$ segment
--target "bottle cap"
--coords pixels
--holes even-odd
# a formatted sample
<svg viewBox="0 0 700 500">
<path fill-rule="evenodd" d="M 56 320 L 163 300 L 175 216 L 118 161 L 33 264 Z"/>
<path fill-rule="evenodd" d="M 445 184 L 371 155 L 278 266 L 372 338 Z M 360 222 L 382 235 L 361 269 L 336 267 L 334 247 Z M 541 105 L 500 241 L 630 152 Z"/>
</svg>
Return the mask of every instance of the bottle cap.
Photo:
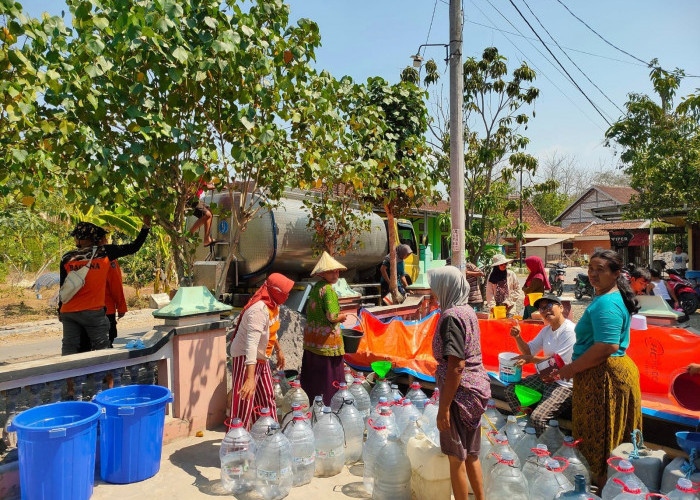
<svg viewBox="0 0 700 500">
<path fill-rule="evenodd" d="M 559 425 L 558 421 L 553 419 L 549 421 L 549 426 L 556 427 L 560 426 Z"/>
<path fill-rule="evenodd" d="M 412 402 L 409 398 L 405 398 L 402 403 L 402 406 L 412 406 Z"/>
<path fill-rule="evenodd" d="M 361 386 L 362 382 L 362 379 L 355 377 L 357 378 L 354 378 L 353 384 L 360 384 Z"/>
<path fill-rule="evenodd" d="M 378 401 L 379 404 L 386 404 L 388 401 L 386 397 L 380 397 Z"/>
<path fill-rule="evenodd" d="M 327 413 L 331 413 L 331 408 L 327 406 L 324 406 L 322 409 L 322 413 L 326 414 Z"/>
<path fill-rule="evenodd" d="M 507 417 L 507 422 L 512 423 L 516 423 L 517 421 L 516 417 L 512 415 L 511 415 Z"/>
<path fill-rule="evenodd" d="M 242 420 L 238 418 L 235 418 L 231 420 L 230 427 L 233 428 L 239 428 L 243 426 Z"/>
<path fill-rule="evenodd" d="M 533 435 L 537 434 L 536 433 L 536 429 L 532 427 L 526 427 L 525 432 L 525 433 Z"/>
<path fill-rule="evenodd" d="M 420 383 L 416 382 L 414 382 L 411 384 L 411 388 L 414 389 L 421 389 L 421 387 Z"/>
<path fill-rule="evenodd" d="M 323 400 L 323 396 L 319 395 L 317 395 L 316 397 L 315 395 L 314 402 L 322 401 Z"/>
</svg>

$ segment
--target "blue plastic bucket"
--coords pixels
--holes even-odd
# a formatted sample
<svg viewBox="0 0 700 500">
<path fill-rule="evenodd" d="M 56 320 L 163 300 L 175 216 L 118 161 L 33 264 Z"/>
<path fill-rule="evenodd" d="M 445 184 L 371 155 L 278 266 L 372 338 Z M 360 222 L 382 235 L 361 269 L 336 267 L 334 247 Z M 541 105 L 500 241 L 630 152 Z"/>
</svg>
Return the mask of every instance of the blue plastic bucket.
<svg viewBox="0 0 700 500">
<path fill-rule="evenodd" d="M 100 444 L 100 475 L 103 480 L 112 483 L 123 484 L 141 481 L 152 477 L 159 471 L 160 465 L 166 404 L 173 399 L 170 390 L 164 387 L 155 385 L 132 385 L 107 390 L 95 396 L 94 401 L 106 409 L 106 417 L 102 424 L 99 440 Z"/>
<path fill-rule="evenodd" d="M 98 405 L 88 402 L 59 402 L 29 409 L 17 415 L 11 423 L 8 430 L 17 432 L 18 444 L 21 499 L 88 500 L 93 492 L 97 431 L 97 420 L 104 413 Z"/>
</svg>

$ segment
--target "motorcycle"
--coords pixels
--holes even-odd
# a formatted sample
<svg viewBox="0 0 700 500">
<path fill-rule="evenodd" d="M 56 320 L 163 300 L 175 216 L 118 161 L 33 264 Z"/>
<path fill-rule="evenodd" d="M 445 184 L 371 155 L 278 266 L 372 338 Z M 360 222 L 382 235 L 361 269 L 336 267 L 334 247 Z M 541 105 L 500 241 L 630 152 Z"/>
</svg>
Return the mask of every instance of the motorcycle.
<svg viewBox="0 0 700 500">
<path fill-rule="evenodd" d="M 591 284 L 587 274 L 579 273 L 574 281 L 574 295 L 577 300 L 582 299 L 584 295 L 589 295 L 587 296 L 593 297 L 595 292 L 593 287 Z"/>
<path fill-rule="evenodd" d="M 692 315 L 700 306 L 700 298 L 697 291 L 693 287 L 691 282 L 681 277 L 678 271 L 674 269 L 667 269 L 668 279 L 667 281 L 674 291 L 679 303 L 680 307 L 686 315 Z"/>
<path fill-rule="evenodd" d="M 549 280 L 551 287 L 550 293 L 555 294 L 559 297 L 563 294 L 563 290 L 566 272 L 565 271 L 566 265 L 562 263 L 558 263 L 549 269 Z"/>
</svg>

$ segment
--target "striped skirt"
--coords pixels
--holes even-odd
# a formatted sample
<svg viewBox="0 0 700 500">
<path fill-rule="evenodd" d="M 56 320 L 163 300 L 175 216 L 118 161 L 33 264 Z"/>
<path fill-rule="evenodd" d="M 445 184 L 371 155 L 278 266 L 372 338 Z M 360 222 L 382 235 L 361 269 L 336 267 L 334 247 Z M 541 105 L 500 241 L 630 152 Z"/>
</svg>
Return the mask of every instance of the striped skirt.
<svg viewBox="0 0 700 500">
<path fill-rule="evenodd" d="M 241 388 L 245 380 L 246 368 L 245 361 L 247 356 L 242 356 L 232 357 L 232 376 L 233 390 L 230 415 L 232 419 L 237 418 L 241 419 L 245 428 L 249 431 L 258 416 L 253 409 L 260 407 L 269 407 L 272 417 L 277 420 L 276 407 L 270 366 L 267 361 L 259 360 L 255 366 L 255 390 L 253 398 L 246 400 L 240 399 L 238 395 Z"/>
<path fill-rule="evenodd" d="M 634 362 L 627 355 L 620 357 L 610 357 L 600 364 L 576 374 L 573 379 L 572 412 L 572 429 L 574 437 L 582 439 L 579 449 L 589 462 L 592 475 L 603 476 L 608 471 L 606 462 L 613 449 L 625 441 L 629 441 L 633 429 L 642 429 L 641 396 L 639 372 Z"/>
</svg>

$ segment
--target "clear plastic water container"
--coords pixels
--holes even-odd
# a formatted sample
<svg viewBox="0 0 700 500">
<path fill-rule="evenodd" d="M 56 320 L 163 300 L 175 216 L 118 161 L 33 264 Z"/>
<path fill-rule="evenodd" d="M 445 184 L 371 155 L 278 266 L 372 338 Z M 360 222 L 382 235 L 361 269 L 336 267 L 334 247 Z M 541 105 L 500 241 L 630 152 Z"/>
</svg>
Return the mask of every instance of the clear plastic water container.
<svg viewBox="0 0 700 500">
<path fill-rule="evenodd" d="M 250 435 L 244 427 L 240 419 L 233 419 L 229 430 L 222 441 L 220 448 L 221 480 L 222 487 L 227 491 L 236 494 L 248 492 L 254 489 L 256 481 L 255 456 L 255 445 Z"/>
<path fill-rule="evenodd" d="M 537 446 L 538 442 L 536 431 L 533 427 L 526 427 L 524 437 L 520 439 L 514 448 L 514 451 L 518 458 L 521 464 L 521 468 L 526 462 L 526 461 L 531 454 L 531 450 Z"/>
<path fill-rule="evenodd" d="M 577 475 L 574 479 L 574 489 L 560 493 L 556 496 L 556 500 L 601 500 L 600 497 L 589 492 L 585 477 L 581 475 Z"/>
<path fill-rule="evenodd" d="M 333 412 L 337 412 L 343 403 L 344 400 L 349 398 L 354 400 L 354 396 L 350 392 L 348 389 L 348 386 L 345 382 L 337 383 L 334 382 L 334 386 L 338 389 L 331 399 L 331 403 L 330 407 Z"/>
<path fill-rule="evenodd" d="M 498 456 L 496 462 L 487 473 L 492 479 L 489 484 L 485 489 L 485 495 L 488 500 L 530 500 L 529 494 L 528 483 L 522 472 L 515 462 L 516 458 L 512 452 L 508 452 Z"/>
<path fill-rule="evenodd" d="M 640 494 L 645 495 L 649 492 L 647 488 L 639 478 L 634 473 L 634 467 L 630 462 L 619 457 L 610 457 L 607 462 L 609 466 L 617 471 L 609 477 L 602 491 L 601 496 L 603 500 L 612 500 L 617 496 L 624 492 L 625 487 L 631 491 L 629 493 L 640 489 Z"/>
<path fill-rule="evenodd" d="M 401 407 L 401 412 L 396 419 L 399 433 L 403 433 L 404 430 L 409 422 L 411 417 L 416 417 L 420 418 L 421 413 L 413 404 L 410 399 L 407 398 L 402 401 Z"/>
<path fill-rule="evenodd" d="M 555 456 L 563 458 L 567 460 L 569 464 L 567 468 L 564 470 L 564 474 L 570 482 L 574 483 L 574 479 L 576 475 L 582 475 L 585 479 L 587 485 L 590 486 L 591 482 L 590 471 L 590 467 L 585 457 L 582 455 L 577 446 L 580 440 L 575 440 L 570 436 L 566 436 L 561 447 L 555 452 Z"/>
<path fill-rule="evenodd" d="M 492 399 L 488 399 L 487 408 L 481 419 L 481 427 L 487 430 L 487 432 L 494 431 L 498 431 L 506 422 L 506 417 L 496 409 L 495 401 Z"/>
<path fill-rule="evenodd" d="M 361 459 L 364 436 L 364 420 L 361 414 L 355 407 L 353 399 L 347 398 L 338 410 L 337 414 L 340 419 L 345 437 L 345 464 L 352 464 Z"/>
<path fill-rule="evenodd" d="M 259 447 L 262 442 L 267 435 L 270 427 L 274 424 L 277 423 L 271 415 L 270 409 L 266 407 L 253 409 L 258 417 L 252 426 L 250 432 L 250 434 L 256 447 Z"/>
<path fill-rule="evenodd" d="M 274 422 L 257 450 L 255 457 L 257 484 L 257 490 L 265 500 L 280 500 L 288 495 L 293 485 L 293 465 L 291 444 L 281 431 L 279 424 Z"/>
<path fill-rule="evenodd" d="M 386 445 L 382 447 L 376 457 L 373 474 L 375 479 L 372 498 L 378 500 L 411 500 L 411 482 L 412 468 L 407 454 L 397 435 L 392 433 L 388 436 Z"/>
<path fill-rule="evenodd" d="M 532 481 L 528 480 L 529 484 L 530 498 L 535 498 L 545 500 L 553 500 L 558 494 L 569 491 L 573 488 L 573 484 L 567 479 L 563 473 L 568 464 L 565 460 L 549 459 L 545 465 L 545 469 L 540 472 Z"/>
<path fill-rule="evenodd" d="M 554 452 L 562 446 L 565 435 L 560 431 L 558 420 L 550 420 L 546 429 L 539 438 L 539 443 L 545 444 L 550 452 Z"/>
<path fill-rule="evenodd" d="M 370 393 L 370 405 L 372 409 L 378 404 L 381 397 L 386 398 L 386 401 L 394 401 L 391 392 L 391 388 L 387 380 L 379 378 L 376 382 Z"/>
<path fill-rule="evenodd" d="M 407 393 L 405 397 L 415 403 L 417 401 L 425 401 L 429 399 L 427 395 L 423 391 L 419 382 L 413 382 L 410 387 L 410 389 Z"/>
<path fill-rule="evenodd" d="M 507 417 L 506 423 L 499 431 L 500 433 L 505 434 L 508 438 L 509 444 L 514 450 L 518 443 L 524 436 L 522 429 L 518 424 L 517 419 L 515 416 L 512 415 Z"/>
<path fill-rule="evenodd" d="M 371 495 L 373 494 L 374 484 L 374 466 L 376 458 L 379 452 L 387 443 L 388 433 L 385 425 L 376 425 L 371 418 L 366 442 L 364 443 L 362 457 L 364 465 L 363 480 L 363 485 L 366 492 Z"/>
<path fill-rule="evenodd" d="M 309 408 L 309 399 L 307 395 L 301 387 L 299 380 L 294 380 L 290 382 L 290 387 L 289 391 L 285 395 L 285 409 L 290 412 L 291 408 L 292 403 L 298 403 L 304 409 Z"/>
<path fill-rule="evenodd" d="M 315 438 L 309 420 L 303 412 L 297 411 L 294 415 L 292 420 L 285 426 L 283 431 L 290 443 L 292 452 L 293 484 L 294 487 L 300 486 L 309 483 L 313 477 L 315 472 Z"/>
<path fill-rule="evenodd" d="M 345 454 L 344 450 L 345 440 L 343 428 L 340 420 L 337 415 L 331 412 L 330 407 L 324 407 L 321 416 L 317 421 L 313 428 L 315 441 L 315 450 L 316 454 L 315 465 L 315 475 L 318 477 L 329 477 L 334 476 L 340 473 L 345 463 Z"/>
</svg>

